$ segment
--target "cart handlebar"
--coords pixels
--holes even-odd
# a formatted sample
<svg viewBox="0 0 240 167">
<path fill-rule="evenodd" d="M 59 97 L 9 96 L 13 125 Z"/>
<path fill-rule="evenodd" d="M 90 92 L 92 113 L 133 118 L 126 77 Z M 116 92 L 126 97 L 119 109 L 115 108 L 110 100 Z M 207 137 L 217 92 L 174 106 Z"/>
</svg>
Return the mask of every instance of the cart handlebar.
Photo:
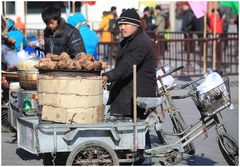
<svg viewBox="0 0 240 167">
<path fill-rule="evenodd" d="M 170 98 L 175 99 L 182 99 L 187 98 L 191 96 L 190 94 L 185 94 L 187 95 L 177 96 L 173 96 Z"/>
<path fill-rule="evenodd" d="M 184 66 L 180 66 L 176 68 L 171 71 L 164 74 L 160 76 L 159 74 L 158 78 L 159 80 L 177 71 L 184 68 Z"/>
<path fill-rule="evenodd" d="M 184 89 L 191 85 L 192 85 L 197 82 L 203 79 L 205 77 L 203 76 L 198 79 L 190 83 L 187 83 L 181 86 L 181 89 Z"/>
</svg>

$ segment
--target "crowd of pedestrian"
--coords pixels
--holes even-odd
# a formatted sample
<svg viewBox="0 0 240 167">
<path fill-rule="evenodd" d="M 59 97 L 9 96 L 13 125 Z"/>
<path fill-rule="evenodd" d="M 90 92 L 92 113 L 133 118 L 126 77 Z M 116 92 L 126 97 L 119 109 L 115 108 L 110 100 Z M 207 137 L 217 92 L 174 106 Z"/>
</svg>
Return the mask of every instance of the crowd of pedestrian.
<svg viewBox="0 0 240 167">
<path fill-rule="evenodd" d="M 77 13 L 67 19 L 69 24 L 79 29 L 81 35 L 84 39 L 84 43 L 86 48 L 86 52 L 90 54 L 94 54 L 97 60 L 96 47 L 99 41 L 104 42 L 120 41 L 119 30 L 117 21 L 118 21 L 117 6 L 112 6 L 109 11 L 103 11 L 102 20 L 98 27 L 99 36 L 95 33 L 87 23 L 87 21 L 81 13 Z M 169 20 L 169 14 L 167 10 L 162 8 L 160 5 L 156 5 L 155 8 L 147 6 L 141 11 L 136 10 L 139 14 L 143 12 L 143 17 L 140 17 L 141 27 L 146 31 L 150 31 L 154 32 L 156 36 L 160 39 L 165 39 L 165 33 L 170 27 Z M 185 38 L 193 38 L 193 33 L 196 33 L 198 38 L 201 38 L 203 33 L 204 27 L 204 21 L 203 17 L 197 19 L 190 7 L 188 2 L 182 2 L 181 5 L 182 29 L 181 27 L 182 32 L 185 32 Z M 207 20 L 209 32 L 216 32 L 219 36 L 226 33 L 228 29 L 229 23 L 233 21 L 229 19 L 229 11 L 225 7 L 221 7 L 217 9 L 213 9 Z M 7 18 L 8 21 L 7 26 L 8 24 L 7 36 L 15 40 L 15 44 L 14 46 L 17 51 L 24 49 L 27 44 L 24 38 L 25 30 L 25 24 L 22 22 L 20 17 L 17 17 L 16 22 L 12 20 Z M 89 35 L 91 36 L 91 40 L 87 40 L 90 38 Z M 216 21 L 216 28 L 214 26 Z M 79 22 L 76 21 L 80 18 Z M 164 47 L 166 50 L 168 48 Z"/>
<path fill-rule="evenodd" d="M 50 52 L 55 53 L 57 49 L 58 52 L 65 51 L 69 52 L 72 57 L 74 57 L 78 51 L 83 51 L 94 56 L 95 61 L 99 59 L 99 55 L 97 55 L 98 42 L 120 42 L 122 38 L 119 33 L 117 7 L 113 6 L 107 11 L 103 11 L 102 19 L 96 32 L 88 23 L 85 17 L 82 13 L 74 13 L 65 20 L 60 16 L 61 12 L 56 12 L 59 16 L 53 17 L 57 18 L 56 23 L 57 28 L 56 30 L 51 27 L 52 23 L 47 22 L 50 16 L 44 16 L 44 11 L 42 14 L 43 20 L 46 25 L 44 32 L 44 39 L 34 39 L 40 45 L 38 46 L 31 45 L 33 41 L 27 36 L 25 40 L 25 23 L 22 22 L 21 17 L 17 17 L 15 21 L 9 18 L 2 17 L 2 44 L 3 48 L 7 48 L 17 53 L 25 49 L 28 53 L 35 52 L 39 48 L 46 53 Z M 146 31 L 153 32 L 155 36 L 160 42 L 165 40 L 167 32 L 170 28 L 169 13 L 166 7 L 163 8 L 160 4 L 153 7 L 147 6 L 141 11 L 134 9 L 140 16 L 140 26 Z M 204 17 L 196 18 L 188 2 L 182 1 L 180 7 L 180 12 L 177 12 L 177 17 L 181 16 L 182 22 L 181 30 L 184 34 L 184 39 L 202 38 L 204 29 Z M 230 23 L 238 23 L 238 19 L 233 19 L 232 13 L 230 9 L 226 7 L 220 6 L 221 7 L 212 9 L 212 13 L 207 16 L 207 28 L 208 32 L 216 33 L 216 37 L 225 38 Z M 185 51 L 190 51 L 190 54 L 196 50 L 196 43 L 191 43 L 190 44 L 185 43 Z M 160 45 L 160 55 L 164 56 L 166 51 L 168 51 L 167 44 L 165 41 Z M 74 37 L 79 38 L 82 46 L 76 47 L 81 49 L 76 50 L 75 44 L 71 44 L 71 41 L 74 41 Z M 103 48 L 108 54 L 110 48 L 107 46 Z M 74 27 L 78 29 L 80 33 L 76 34 L 76 30 L 71 28 Z M 69 34 L 74 30 L 74 35 L 70 37 Z M 2 49 L 2 59 L 4 62 L 3 51 L 7 49 Z M 63 40 L 68 41 L 66 40 L 71 39 L 68 44 Z M 72 31 L 65 30 L 67 26 Z M 60 45 L 58 39 L 62 39 Z M 226 48 L 227 44 L 225 42 L 224 47 Z M 110 57 L 106 54 L 105 58 Z M 123 13 L 126 9 L 122 9 Z M 65 32 L 69 32 L 66 35 Z M 62 47 L 63 45 L 68 47 Z"/>
</svg>

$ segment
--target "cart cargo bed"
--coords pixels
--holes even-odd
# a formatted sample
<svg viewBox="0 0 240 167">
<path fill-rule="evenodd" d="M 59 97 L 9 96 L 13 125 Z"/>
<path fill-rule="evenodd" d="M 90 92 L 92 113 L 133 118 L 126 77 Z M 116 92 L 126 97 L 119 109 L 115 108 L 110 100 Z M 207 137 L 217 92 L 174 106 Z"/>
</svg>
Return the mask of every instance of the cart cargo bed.
<svg viewBox="0 0 240 167">
<path fill-rule="evenodd" d="M 71 152 L 74 148 L 83 143 L 90 140 L 97 140 L 105 143 L 109 146 L 114 150 L 128 150 L 133 149 L 133 123 L 130 121 L 119 121 L 94 124 L 65 124 L 39 121 L 38 117 L 23 117 L 18 119 L 17 126 L 18 146 L 34 154 L 53 152 Z M 138 122 L 136 128 L 137 126 L 137 149 L 144 149 L 145 145 L 145 134 L 148 129 L 146 123 L 142 122 Z"/>
</svg>

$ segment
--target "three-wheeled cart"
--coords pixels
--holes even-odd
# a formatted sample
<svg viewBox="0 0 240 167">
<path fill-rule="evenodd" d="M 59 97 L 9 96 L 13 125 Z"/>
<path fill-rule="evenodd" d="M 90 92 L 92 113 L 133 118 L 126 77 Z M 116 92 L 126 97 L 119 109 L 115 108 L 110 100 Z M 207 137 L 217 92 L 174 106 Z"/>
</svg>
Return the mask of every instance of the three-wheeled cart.
<svg viewBox="0 0 240 167">
<path fill-rule="evenodd" d="M 145 135 L 148 129 L 146 122 L 137 122 L 136 126 L 131 120 L 111 121 L 93 124 L 65 124 L 42 121 L 37 117 L 23 117 L 18 119 L 17 126 L 18 146 L 34 154 L 50 155 L 54 159 L 57 153 L 69 153 L 67 160 L 66 165 L 117 165 L 120 163 L 133 163 L 136 156 L 135 154 L 135 148 L 138 150 L 144 150 L 145 146 Z"/>
<path fill-rule="evenodd" d="M 192 141 L 196 138 L 205 133 L 207 128 L 215 127 L 217 134 L 217 138 L 220 150 L 229 165 L 238 165 L 238 144 L 227 132 L 222 121 L 218 118 L 222 117 L 219 112 L 230 105 L 229 82 L 228 78 L 224 78 L 223 83 L 208 92 L 218 93 L 217 98 L 213 98 L 213 101 L 206 102 L 212 102 L 210 106 L 216 107 L 209 110 L 211 113 L 206 117 L 201 117 L 192 124 L 175 135 L 181 138 L 173 143 L 166 143 L 165 145 L 147 149 L 145 149 L 146 137 L 148 131 L 150 127 L 154 127 L 156 131 L 160 132 L 158 137 L 162 135 L 163 140 L 166 134 L 161 132 L 161 128 L 157 128 L 156 119 L 159 121 L 156 109 L 163 102 L 161 97 L 140 97 L 136 98 L 136 91 L 133 92 L 133 120 L 124 118 L 119 119 L 112 117 L 106 118 L 104 122 L 91 124 L 68 124 L 56 123 L 42 120 L 38 117 L 25 117 L 19 118 L 17 122 L 18 146 L 34 154 L 51 155 L 50 159 L 54 163 L 57 155 L 63 153 L 67 155 L 66 165 L 77 165 L 81 166 L 92 165 L 96 166 L 101 165 L 118 165 L 125 162 L 132 163 L 139 159 L 148 158 L 164 158 L 164 161 L 160 160 L 160 164 L 176 164 L 182 159 L 182 155 L 185 151 L 184 148 Z M 136 107 L 137 105 L 151 112 L 145 121 L 137 121 L 137 116 Z M 210 109 L 200 106 L 199 99 L 195 90 L 193 89 L 186 95 L 181 97 L 193 97 L 198 109 Z M 43 161 L 47 160 L 46 156 L 43 156 Z M 134 74 L 136 74 L 136 65 L 134 68 Z M 198 81 L 198 80 L 190 84 L 191 85 Z M 133 80 L 136 81 L 136 75 Z M 137 85 L 135 81 L 133 85 Z"/>
</svg>

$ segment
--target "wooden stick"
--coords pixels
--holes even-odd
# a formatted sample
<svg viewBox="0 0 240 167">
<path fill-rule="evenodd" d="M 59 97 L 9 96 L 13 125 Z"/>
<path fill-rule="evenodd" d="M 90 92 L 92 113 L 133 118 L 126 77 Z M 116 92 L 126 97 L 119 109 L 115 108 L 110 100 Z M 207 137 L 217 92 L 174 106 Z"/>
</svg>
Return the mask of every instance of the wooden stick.
<svg viewBox="0 0 240 167">
<path fill-rule="evenodd" d="M 17 75 L 18 73 L 14 71 L 14 72 L 7 71 L 1 70 L 1 73 L 4 74 L 13 74 Z"/>
<path fill-rule="evenodd" d="M 213 40 L 213 60 L 212 69 L 216 69 L 216 40 Z M 216 38 L 216 28 L 217 26 L 216 27 L 217 23 L 217 13 L 216 15 L 217 11 L 214 11 L 214 25 L 213 38 Z M 216 7 L 213 8 L 216 10 Z"/>
<path fill-rule="evenodd" d="M 204 58 L 203 65 L 203 74 L 206 74 L 207 68 L 207 62 L 206 47 L 206 43 L 205 38 L 206 40 L 206 34 L 207 24 L 206 26 L 207 22 L 207 14 L 205 14 L 204 17 L 204 37 L 202 38 L 204 38 L 203 53 Z"/>
<path fill-rule="evenodd" d="M 137 88 L 136 83 L 136 65 L 133 65 L 133 128 L 134 132 L 132 133 L 134 133 L 133 138 L 133 143 L 134 153 L 137 149 L 136 146 L 137 140 L 136 142 L 137 138 L 137 129 L 136 125 L 137 119 L 137 109 L 136 96 L 136 92 Z"/>
<path fill-rule="evenodd" d="M 137 110 L 136 97 L 137 99 L 136 94 L 136 88 L 137 90 L 136 83 L 136 65 L 133 65 L 133 108 L 134 116 L 133 114 L 134 118 L 133 116 L 134 123 L 136 123 L 137 115 Z"/>
</svg>

